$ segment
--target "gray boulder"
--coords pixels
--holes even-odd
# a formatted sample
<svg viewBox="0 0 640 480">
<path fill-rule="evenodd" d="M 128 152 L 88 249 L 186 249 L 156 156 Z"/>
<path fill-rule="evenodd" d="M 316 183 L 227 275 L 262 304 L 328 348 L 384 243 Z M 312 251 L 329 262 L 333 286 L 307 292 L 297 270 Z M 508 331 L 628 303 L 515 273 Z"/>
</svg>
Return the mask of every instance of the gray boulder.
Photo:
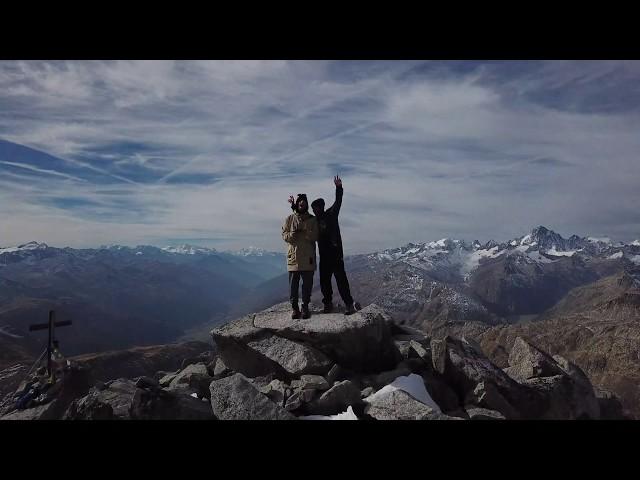
<svg viewBox="0 0 640 480">
<path fill-rule="evenodd" d="M 498 411 L 472 406 L 468 406 L 465 410 L 470 420 L 505 420 L 505 416 Z"/>
<path fill-rule="evenodd" d="M 294 416 L 263 394 L 240 373 L 213 381 L 210 386 L 211 394 L 211 403 L 214 414 L 219 420 L 288 420 L 295 419 Z"/>
<path fill-rule="evenodd" d="M 209 385 L 213 379 L 209 376 L 207 368 L 204 363 L 199 363 L 195 364 L 190 364 L 173 378 L 166 390 L 180 392 L 187 394 L 195 393 L 200 397 L 209 398 Z"/>
<path fill-rule="evenodd" d="M 288 389 L 285 383 L 278 379 L 273 379 L 269 384 L 265 386 L 260 388 L 259 391 L 264 394 L 272 401 L 281 407 L 284 407 L 288 396 L 289 396 L 287 391 Z"/>
<path fill-rule="evenodd" d="M 368 404 L 364 411 L 365 414 L 378 420 L 458 420 L 458 418 L 448 416 L 437 411 L 415 399 L 403 390 L 396 390 L 377 396 L 370 400 L 364 400 Z"/>
<path fill-rule="evenodd" d="M 56 418 L 57 408 L 56 401 L 54 400 L 49 403 L 22 410 L 15 410 L 1 417 L 0 420 L 55 420 Z"/>
<path fill-rule="evenodd" d="M 131 405 L 137 390 L 135 384 L 131 380 L 123 379 L 118 379 L 110 382 L 102 391 L 94 388 L 85 396 L 72 402 L 64 416 L 64 419 L 77 420 L 126 420 L 131 419 Z"/>
<path fill-rule="evenodd" d="M 271 373 L 282 379 L 297 377 L 303 374 L 323 374 L 328 371 L 332 363 L 324 354 L 311 346 L 276 334 L 268 329 L 254 327 L 254 320 L 255 314 L 229 323 L 213 330 L 211 334 L 218 348 L 219 356 L 227 367 L 234 371 L 250 377 L 262 376 Z M 286 317 L 290 316 L 290 310 L 282 311 L 278 314 Z"/>
<path fill-rule="evenodd" d="M 354 383 L 349 380 L 344 380 L 334 384 L 330 389 L 325 392 L 316 400 L 310 403 L 307 409 L 310 414 L 327 415 L 334 415 L 346 411 L 347 407 L 361 402 L 361 393 L 359 389 Z"/>
<path fill-rule="evenodd" d="M 393 368 L 402 358 L 393 340 L 391 333 L 391 319 L 384 311 L 375 305 L 371 305 L 350 316 L 346 316 L 340 313 L 325 314 L 314 316 L 312 321 L 302 322 L 290 318 L 290 307 L 288 303 L 282 303 L 255 315 L 254 327 L 268 330 L 280 337 L 298 342 L 302 342 L 322 352 L 341 366 L 355 371 L 368 372 L 382 371 Z"/>
<path fill-rule="evenodd" d="M 561 374 L 563 373 L 558 364 L 552 357 L 534 346 L 520 337 L 517 337 L 511 350 L 509 357 L 509 366 L 505 371 L 509 376 L 517 381 L 525 380 L 537 377 L 548 377 Z"/>
<path fill-rule="evenodd" d="M 508 418 L 519 418 L 518 410 L 514 406 L 522 407 L 529 411 L 529 404 L 535 401 L 535 392 L 531 392 L 517 382 L 496 366 L 473 344 L 467 341 L 446 336 L 443 340 L 431 340 L 432 361 L 434 369 L 441 377 L 454 391 L 458 397 L 478 406 L 499 411 Z"/>
</svg>

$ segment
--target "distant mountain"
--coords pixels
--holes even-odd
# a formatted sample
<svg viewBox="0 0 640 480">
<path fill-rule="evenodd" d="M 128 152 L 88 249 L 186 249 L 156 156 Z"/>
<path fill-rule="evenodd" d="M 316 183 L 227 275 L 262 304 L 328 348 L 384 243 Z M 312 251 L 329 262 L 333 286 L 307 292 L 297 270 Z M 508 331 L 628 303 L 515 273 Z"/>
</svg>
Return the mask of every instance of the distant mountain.
<svg viewBox="0 0 640 480">
<path fill-rule="evenodd" d="M 174 341 L 188 329 L 203 323 L 221 321 L 244 297 L 248 289 L 286 270 L 283 254 L 240 256 L 200 247 L 176 247 L 163 249 L 151 246 L 129 247 L 114 245 L 93 249 L 55 248 L 42 243 L 31 242 L 22 245 L 0 248 L 0 342 L 3 352 L 0 356 L 0 368 L 26 356 L 38 354 L 43 336 L 28 332 L 28 324 L 46 321 L 48 309 L 55 309 L 61 318 L 73 318 L 73 332 L 59 331 L 66 353 L 77 354 Z"/>
</svg>

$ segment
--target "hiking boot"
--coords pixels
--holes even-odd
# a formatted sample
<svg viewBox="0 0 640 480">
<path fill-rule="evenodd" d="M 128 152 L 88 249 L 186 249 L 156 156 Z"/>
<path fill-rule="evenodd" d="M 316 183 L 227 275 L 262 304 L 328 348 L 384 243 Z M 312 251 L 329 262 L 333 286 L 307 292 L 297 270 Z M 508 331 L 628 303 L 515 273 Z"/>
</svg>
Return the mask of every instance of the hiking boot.
<svg viewBox="0 0 640 480">
<path fill-rule="evenodd" d="M 325 304 L 324 306 L 323 313 L 327 314 L 332 312 L 333 310 L 333 304 Z"/>
<path fill-rule="evenodd" d="M 346 315 L 351 315 L 355 313 L 356 313 L 357 310 L 355 309 L 353 304 L 351 304 L 346 306 L 346 309 L 344 313 Z"/>
<path fill-rule="evenodd" d="M 301 318 L 301 314 L 300 310 L 296 309 L 293 309 L 291 316 L 292 319 L 299 319 Z"/>
<path fill-rule="evenodd" d="M 302 318 L 305 319 L 309 319 L 311 315 L 307 304 L 303 304 L 302 309 Z"/>
</svg>

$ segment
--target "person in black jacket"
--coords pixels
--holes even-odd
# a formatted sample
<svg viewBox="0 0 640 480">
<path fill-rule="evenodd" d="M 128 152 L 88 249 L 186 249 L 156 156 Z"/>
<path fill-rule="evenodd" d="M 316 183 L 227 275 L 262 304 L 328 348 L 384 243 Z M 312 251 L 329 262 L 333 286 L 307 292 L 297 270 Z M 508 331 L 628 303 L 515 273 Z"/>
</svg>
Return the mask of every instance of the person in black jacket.
<svg viewBox="0 0 640 480">
<path fill-rule="evenodd" d="M 342 204 L 343 190 L 341 179 L 336 175 L 334 182 L 336 189 L 336 198 L 334 204 L 325 210 L 325 201 L 321 198 L 314 200 L 311 205 L 318 224 L 318 239 L 320 284 L 323 297 L 324 313 L 330 313 L 333 309 L 332 295 L 333 291 L 331 282 L 332 276 L 335 276 L 339 293 L 346 307 L 345 314 L 349 315 L 356 312 L 344 265 L 344 258 L 342 242 L 338 220 L 339 212 Z M 295 211 L 295 205 L 291 196 L 289 201 Z"/>
</svg>

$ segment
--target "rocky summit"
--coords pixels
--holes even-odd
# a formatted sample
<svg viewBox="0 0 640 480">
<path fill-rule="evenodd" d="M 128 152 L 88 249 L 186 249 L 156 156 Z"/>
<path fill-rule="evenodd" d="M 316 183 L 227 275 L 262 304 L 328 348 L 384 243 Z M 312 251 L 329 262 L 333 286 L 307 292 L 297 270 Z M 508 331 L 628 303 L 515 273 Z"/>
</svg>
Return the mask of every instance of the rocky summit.
<svg viewBox="0 0 640 480">
<path fill-rule="evenodd" d="M 612 395 L 597 395 L 588 378 L 581 369 L 560 355 L 552 356 L 520 336 L 514 341 L 504 369 L 491 362 L 474 340 L 456 337 L 432 338 L 410 327 L 397 324 L 385 310 L 373 303 L 349 317 L 341 313 L 323 314 L 317 306 L 311 307 L 312 317 L 307 320 L 292 320 L 287 302 L 230 322 L 211 331 L 216 353 L 189 357 L 174 371 L 158 371 L 154 375 L 89 382 L 88 366 L 69 369 L 58 383 L 35 401 L 25 401 L 24 392 L 40 380 L 32 379 L 0 402 L 1 420 L 61 419 L 76 420 L 156 420 L 173 419 L 196 420 L 307 420 L 341 419 L 360 420 L 409 420 L 612 419 L 623 418 L 618 399 Z"/>
</svg>

